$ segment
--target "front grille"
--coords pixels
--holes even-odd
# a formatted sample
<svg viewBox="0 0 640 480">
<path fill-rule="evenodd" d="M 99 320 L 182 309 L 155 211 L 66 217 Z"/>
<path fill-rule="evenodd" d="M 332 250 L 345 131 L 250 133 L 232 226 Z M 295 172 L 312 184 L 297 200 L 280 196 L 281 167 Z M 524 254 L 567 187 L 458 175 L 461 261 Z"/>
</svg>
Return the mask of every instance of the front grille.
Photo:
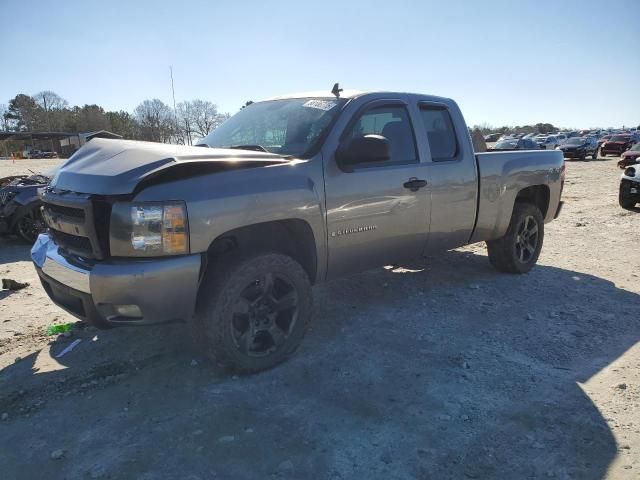
<svg viewBox="0 0 640 480">
<path fill-rule="evenodd" d="M 69 234 L 52 229 L 50 230 L 52 237 L 56 244 L 64 249 L 68 249 L 82 256 L 93 256 L 93 251 L 90 239 L 86 237 L 78 236 Z"/>
<path fill-rule="evenodd" d="M 0 205 L 3 205 L 7 203 L 11 199 L 15 196 L 15 192 L 9 191 L 3 191 L 1 192 L 0 193 Z"/>
<path fill-rule="evenodd" d="M 85 217 L 85 213 L 84 210 L 78 208 L 68 207 L 60 205 L 51 204 L 47 204 L 45 208 L 53 215 L 57 215 L 77 220 L 84 221 Z"/>
<path fill-rule="evenodd" d="M 108 228 L 108 220 L 102 212 L 103 208 L 100 205 L 96 216 L 96 206 L 89 195 L 70 192 L 62 192 L 47 188 L 42 195 L 44 218 L 50 230 L 52 238 L 61 249 L 69 253 L 88 259 L 102 260 L 108 250 L 108 240 L 100 241 L 97 223 L 106 223 Z M 100 235 L 105 235 L 104 230 L 100 224 Z"/>
</svg>

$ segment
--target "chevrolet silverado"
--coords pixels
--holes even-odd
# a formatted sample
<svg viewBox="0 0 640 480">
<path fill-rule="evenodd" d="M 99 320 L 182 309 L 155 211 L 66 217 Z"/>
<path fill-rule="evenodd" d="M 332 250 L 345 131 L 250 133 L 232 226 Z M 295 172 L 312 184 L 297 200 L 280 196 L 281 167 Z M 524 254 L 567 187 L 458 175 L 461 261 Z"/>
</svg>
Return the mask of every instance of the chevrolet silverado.
<svg viewBox="0 0 640 480">
<path fill-rule="evenodd" d="M 48 233 L 40 235 L 32 249 L 32 258 L 46 292 L 55 303 L 73 315 L 98 327 L 145 324 L 185 319 L 190 325 L 198 342 L 213 358 L 239 371 L 257 371 L 274 366 L 291 355 L 301 342 L 312 315 L 312 284 L 383 265 L 400 264 L 425 255 L 483 241 L 487 244 L 490 263 L 500 272 L 525 273 L 535 265 L 542 248 L 545 224 L 559 215 L 565 170 L 561 151 L 474 152 L 465 121 L 455 101 L 445 98 L 409 93 L 340 91 L 336 86 L 333 91 L 277 97 L 248 105 L 194 146 L 186 146 L 95 138 L 64 163 L 41 196 Z"/>
</svg>

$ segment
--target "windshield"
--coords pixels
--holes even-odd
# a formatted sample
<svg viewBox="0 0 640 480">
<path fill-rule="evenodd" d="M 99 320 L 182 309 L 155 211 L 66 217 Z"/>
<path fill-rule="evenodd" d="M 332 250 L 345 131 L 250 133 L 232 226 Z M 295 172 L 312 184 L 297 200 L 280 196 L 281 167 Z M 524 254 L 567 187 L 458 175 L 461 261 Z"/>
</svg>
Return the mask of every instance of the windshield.
<svg viewBox="0 0 640 480">
<path fill-rule="evenodd" d="M 565 142 L 565 145 L 581 145 L 584 143 L 584 139 L 580 137 L 573 137 Z"/>
<path fill-rule="evenodd" d="M 640 143 L 635 143 L 629 150 L 629 151 L 640 152 Z"/>
<path fill-rule="evenodd" d="M 518 142 L 517 140 L 510 140 L 508 141 L 502 141 L 497 143 L 494 147 L 494 149 L 512 149 L 517 148 Z"/>
<path fill-rule="evenodd" d="M 253 149 L 259 148 L 272 153 L 295 156 L 302 156 L 311 149 L 336 117 L 346 100 L 327 98 L 295 98 L 254 103 L 244 108 L 199 142 L 212 147 L 225 148 L 249 146 Z"/>
<path fill-rule="evenodd" d="M 625 142 L 629 140 L 629 137 L 621 136 L 614 136 L 609 140 L 612 142 Z"/>
</svg>

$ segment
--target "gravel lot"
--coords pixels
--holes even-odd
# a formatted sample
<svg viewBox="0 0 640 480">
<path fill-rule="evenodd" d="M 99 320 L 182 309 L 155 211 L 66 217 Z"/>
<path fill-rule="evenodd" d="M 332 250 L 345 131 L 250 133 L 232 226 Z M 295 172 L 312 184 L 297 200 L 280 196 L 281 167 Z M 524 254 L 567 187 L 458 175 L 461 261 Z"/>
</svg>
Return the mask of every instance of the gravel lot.
<svg viewBox="0 0 640 480">
<path fill-rule="evenodd" d="M 45 337 L 47 325 L 74 320 L 49 302 L 29 261 L 29 248 L 14 239 L 0 239 L 0 277 L 32 282 L 30 287 L 17 292 L 0 291 L 0 468 L 4 478 L 56 478 L 229 479 L 281 478 L 304 479 L 570 479 L 640 479 L 640 259 L 637 248 L 640 237 L 640 212 L 626 212 L 617 206 L 618 159 L 612 157 L 589 162 L 569 162 L 562 217 L 547 226 L 545 245 L 537 268 L 523 277 L 498 274 L 488 264 L 483 244 L 459 249 L 406 268 L 376 270 L 316 287 L 314 324 L 296 358 L 279 368 L 253 376 L 232 377 L 191 352 L 189 337 L 184 325 L 99 331 L 78 326 L 70 337 Z M 29 168 L 41 171 L 56 162 L 45 160 L 0 162 L 0 177 Z M 76 339 L 82 340 L 75 350 L 59 359 L 53 357 Z"/>
</svg>

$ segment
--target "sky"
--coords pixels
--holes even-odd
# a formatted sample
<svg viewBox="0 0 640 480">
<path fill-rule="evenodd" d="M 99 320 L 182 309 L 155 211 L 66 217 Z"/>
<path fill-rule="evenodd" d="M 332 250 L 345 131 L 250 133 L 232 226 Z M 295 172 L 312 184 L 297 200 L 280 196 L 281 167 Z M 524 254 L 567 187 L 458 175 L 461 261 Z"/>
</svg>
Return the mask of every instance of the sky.
<svg viewBox="0 0 640 480">
<path fill-rule="evenodd" d="M 151 1 L 39 0 L 0 0 L 0 103 L 6 103 L 18 93 L 32 94 L 51 89 L 75 105 L 98 103 L 106 109 L 132 111 L 142 100 L 156 98 L 172 105 L 169 66 L 173 68 L 176 102 L 197 98 L 214 101 L 222 112 L 235 113 L 244 102 L 294 92 L 331 89 L 335 82 L 348 89 L 407 91 L 445 96 L 457 100 L 469 124 L 520 125 L 542 122 L 573 128 L 640 126 L 640 0 L 540 0 L 304 1 L 229 1 L 155 0 Z"/>
</svg>

